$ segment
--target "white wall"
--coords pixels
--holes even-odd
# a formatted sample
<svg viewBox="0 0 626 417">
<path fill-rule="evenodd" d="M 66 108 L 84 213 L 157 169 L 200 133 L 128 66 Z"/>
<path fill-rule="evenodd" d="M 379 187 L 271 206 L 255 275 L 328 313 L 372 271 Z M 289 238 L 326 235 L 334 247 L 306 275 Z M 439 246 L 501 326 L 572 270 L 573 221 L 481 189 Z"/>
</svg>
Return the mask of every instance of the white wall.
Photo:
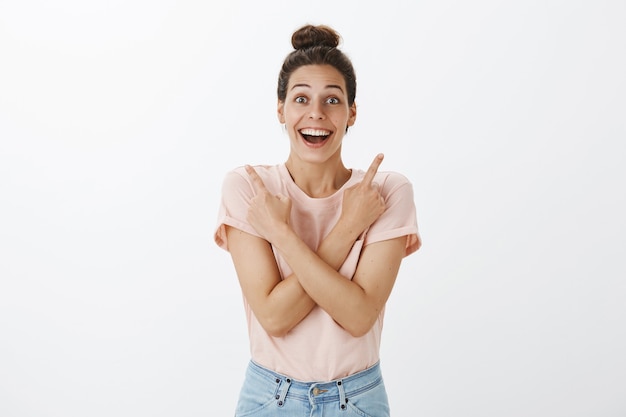
<svg viewBox="0 0 626 417">
<path fill-rule="evenodd" d="M 626 415 L 626 220 L 626 164 L 626 4 L 621 1 L 430 2 L 296 1 L 229 2 L 120 0 L 100 2 L 26 0 L 0 3 L 0 414 L 4 417 L 231 416 L 249 355 L 240 293 L 228 255 L 212 243 L 221 179 L 228 169 L 246 163 L 279 163 L 286 159 L 288 142 L 275 117 L 276 76 L 294 29 L 305 23 L 328 23 L 342 33 L 344 51 L 352 57 L 358 74 L 358 121 L 344 144 L 347 165 L 364 168 L 378 151 L 387 154 L 382 168 L 404 172 L 413 182 L 424 247 L 405 261 L 389 303 L 381 357 L 394 415 L 440 417 L 614 417 Z"/>
</svg>

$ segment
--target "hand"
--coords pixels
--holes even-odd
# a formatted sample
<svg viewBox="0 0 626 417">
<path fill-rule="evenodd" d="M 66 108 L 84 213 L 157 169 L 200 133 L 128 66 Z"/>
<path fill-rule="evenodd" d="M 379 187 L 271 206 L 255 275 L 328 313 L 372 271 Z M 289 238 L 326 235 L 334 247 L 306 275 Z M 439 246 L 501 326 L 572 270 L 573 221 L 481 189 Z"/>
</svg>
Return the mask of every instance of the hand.
<svg viewBox="0 0 626 417">
<path fill-rule="evenodd" d="M 247 219 L 257 232 L 268 241 L 272 242 L 272 233 L 277 231 L 281 225 L 288 225 L 291 208 L 291 200 L 286 196 L 280 195 L 272 195 L 265 186 L 261 178 L 254 169 L 249 165 L 245 167 L 246 171 L 250 177 L 256 194 L 251 200 L 251 204 L 248 210 Z"/>
<path fill-rule="evenodd" d="M 385 202 L 379 191 L 379 185 L 373 181 L 378 169 L 384 157 L 384 154 L 378 154 L 374 159 L 361 182 L 349 188 L 344 191 L 342 212 L 341 217 L 342 221 L 351 222 L 351 227 L 358 231 L 358 235 L 366 229 L 385 211 Z"/>
</svg>

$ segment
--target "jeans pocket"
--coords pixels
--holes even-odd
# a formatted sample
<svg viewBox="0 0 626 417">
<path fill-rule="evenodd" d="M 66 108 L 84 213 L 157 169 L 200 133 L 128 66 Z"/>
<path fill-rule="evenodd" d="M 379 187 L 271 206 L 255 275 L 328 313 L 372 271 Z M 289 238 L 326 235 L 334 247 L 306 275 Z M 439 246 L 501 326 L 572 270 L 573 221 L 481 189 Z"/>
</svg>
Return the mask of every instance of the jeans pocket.
<svg viewBox="0 0 626 417">
<path fill-rule="evenodd" d="M 271 383 L 254 372 L 248 371 L 240 392 L 239 398 L 237 403 L 235 417 L 257 416 L 261 417 L 266 415 L 272 416 L 271 406 L 275 405 L 277 401 L 276 396 L 278 395 L 281 383 L 277 382 L 276 384 Z"/>
<path fill-rule="evenodd" d="M 269 408 L 276 403 L 274 396 L 263 393 L 266 395 L 240 395 L 236 409 L 235 417 L 258 416 L 260 417 L 265 415 L 272 416 L 271 412 Z M 262 414 L 264 409 L 266 414 Z"/>
<path fill-rule="evenodd" d="M 382 382 L 371 389 L 357 395 L 349 397 L 347 403 L 347 409 L 354 415 L 361 417 L 390 417 L 390 412 L 386 390 L 384 385 Z"/>
</svg>

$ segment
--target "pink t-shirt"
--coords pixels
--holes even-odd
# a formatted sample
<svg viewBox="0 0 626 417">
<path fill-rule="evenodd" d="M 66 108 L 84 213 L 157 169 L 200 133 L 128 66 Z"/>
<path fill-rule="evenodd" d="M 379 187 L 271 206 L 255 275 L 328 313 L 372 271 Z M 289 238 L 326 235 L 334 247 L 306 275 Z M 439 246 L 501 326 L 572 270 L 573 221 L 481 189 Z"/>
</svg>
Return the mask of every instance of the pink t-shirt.
<svg viewBox="0 0 626 417">
<path fill-rule="evenodd" d="M 315 307 L 308 316 L 283 337 L 272 337 L 261 326 L 244 297 L 244 304 L 248 326 L 251 358 L 260 365 L 301 381 L 328 381 L 344 377 L 363 370 L 378 362 L 384 315 L 384 308 L 371 330 L 363 336 L 355 338 L 342 328 L 321 307 Z M 292 180 L 284 164 L 272 166 L 255 166 L 256 170 L 270 193 L 288 195 L 292 201 L 290 224 L 294 230 L 311 249 L 315 250 L 337 222 L 341 212 L 343 193 L 345 189 L 361 181 L 365 174 L 363 170 L 352 170 L 351 178 L 333 195 L 323 198 L 310 198 Z M 407 235 L 405 256 L 417 251 L 420 244 L 412 186 L 406 177 L 394 172 L 378 172 L 374 180 L 378 185 L 387 205 L 385 211 L 355 243 L 339 272 L 348 279 L 353 278 L 361 250 L 364 245 Z M 254 235 L 260 236 L 246 220 L 249 203 L 254 191 L 249 177 L 242 166 L 228 173 L 223 182 L 222 197 L 214 240 L 222 248 L 228 251 L 225 224 Z M 276 250 L 276 259 L 282 278 L 290 275 L 292 271 Z"/>
</svg>

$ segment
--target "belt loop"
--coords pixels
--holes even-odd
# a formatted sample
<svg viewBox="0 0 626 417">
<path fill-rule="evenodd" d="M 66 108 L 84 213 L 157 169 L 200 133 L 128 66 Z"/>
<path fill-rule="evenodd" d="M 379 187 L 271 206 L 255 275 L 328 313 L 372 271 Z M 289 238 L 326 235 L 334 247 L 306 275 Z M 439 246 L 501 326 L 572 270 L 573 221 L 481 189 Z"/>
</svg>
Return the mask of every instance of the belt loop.
<svg viewBox="0 0 626 417">
<path fill-rule="evenodd" d="M 291 381 L 290 377 L 285 380 L 285 386 L 281 388 L 280 394 L 277 399 L 278 399 L 277 406 L 281 407 L 284 405 L 286 397 L 292 381 Z"/>
<path fill-rule="evenodd" d="M 348 401 L 345 395 L 344 386 L 342 380 L 340 380 L 336 382 L 339 394 L 339 400 L 340 408 L 342 411 L 347 409 L 346 403 L 348 402 Z"/>
</svg>

